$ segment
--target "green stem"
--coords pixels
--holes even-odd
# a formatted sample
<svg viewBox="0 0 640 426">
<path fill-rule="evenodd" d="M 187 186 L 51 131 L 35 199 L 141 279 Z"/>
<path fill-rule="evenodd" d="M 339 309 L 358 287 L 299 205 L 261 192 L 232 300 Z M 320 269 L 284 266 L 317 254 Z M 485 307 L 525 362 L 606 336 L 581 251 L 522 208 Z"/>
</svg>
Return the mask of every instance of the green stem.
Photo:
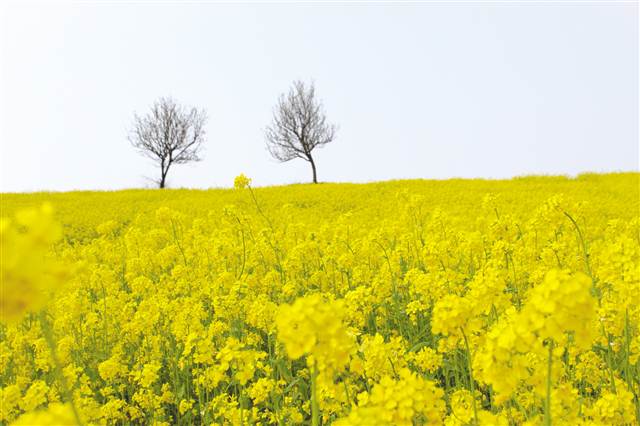
<svg viewBox="0 0 640 426">
<path fill-rule="evenodd" d="M 592 282 L 592 289 L 598 300 L 598 305 L 601 306 L 601 301 L 602 295 L 596 284 L 596 279 L 594 275 L 589 261 L 590 257 L 586 240 L 577 222 L 570 214 L 563 210 L 563 213 L 571 222 L 577 233 L 579 241 L 581 245 L 586 271 Z M 602 323 L 601 322 L 600 326 L 603 337 L 607 340 L 607 366 L 610 378 L 611 391 L 616 393 L 614 376 L 613 359 L 613 354 L 611 346 L 611 340 Z"/>
<path fill-rule="evenodd" d="M 553 341 L 554 340 L 550 340 L 549 345 L 549 349 L 547 369 L 546 397 L 545 403 L 544 424 L 546 426 L 550 426 L 552 422 L 551 421 L 551 387 L 552 377 L 551 379 L 552 371 Z"/>
<path fill-rule="evenodd" d="M 319 407 L 317 393 L 317 378 L 318 372 L 317 367 L 317 363 L 314 363 L 314 367 L 311 376 L 311 387 L 312 401 L 311 399 L 312 407 L 312 426 L 319 426 L 320 422 Z"/>
<path fill-rule="evenodd" d="M 185 253 L 181 244 L 178 237 L 176 227 L 174 222 L 172 218 L 171 220 L 172 232 L 173 233 L 174 241 L 178 247 L 181 253 L 183 260 L 185 266 L 187 266 L 187 261 Z"/>
<path fill-rule="evenodd" d="M 595 282 L 589 260 L 589 254 L 586 242 L 583 235 L 581 230 L 576 220 L 567 212 L 563 211 L 563 214 L 570 220 L 574 227 L 578 235 L 579 240 L 582 248 L 583 253 L 583 257 L 585 264 L 586 270 L 589 276 L 592 280 L 595 288 Z"/>
<path fill-rule="evenodd" d="M 478 419 L 476 399 L 475 390 L 475 386 L 473 376 L 472 361 L 470 349 L 466 335 L 461 327 L 461 331 L 464 339 L 467 356 L 468 368 L 469 372 L 470 390 L 472 397 L 474 417 L 474 423 L 476 426 L 479 424 Z"/>
<path fill-rule="evenodd" d="M 67 382 L 63 372 L 62 366 L 57 355 L 56 346 L 50 326 L 47 320 L 45 311 L 42 311 L 39 317 L 44 337 L 49 347 L 54 365 L 57 378 L 63 394 L 70 404 L 77 424 L 79 425 L 83 424 L 71 393 L 67 384 Z"/>
<path fill-rule="evenodd" d="M 637 395 L 633 384 L 633 380 L 631 376 L 629 355 L 631 350 L 630 346 L 631 342 L 631 328 L 629 322 L 628 307 L 625 312 L 625 364 L 624 369 L 629 391 L 633 393 L 637 421 L 640 423 L 640 402 Z"/>
<path fill-rule="evenodd" d="M 248 186 L 249 191 L 259 213 L 265 220 L 271 229 L 274 232 L 274 228 L 271 221 L 266 215 L 263 211 L 255 195 L 251 186 Z"/>
</svg>

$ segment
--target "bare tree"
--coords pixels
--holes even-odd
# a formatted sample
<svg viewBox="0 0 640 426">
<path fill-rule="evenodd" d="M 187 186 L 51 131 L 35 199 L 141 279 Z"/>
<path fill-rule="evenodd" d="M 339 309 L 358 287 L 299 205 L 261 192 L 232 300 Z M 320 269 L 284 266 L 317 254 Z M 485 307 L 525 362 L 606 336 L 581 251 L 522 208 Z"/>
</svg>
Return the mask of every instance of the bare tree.
<svg viewBox="0 0 640 426">
<path fill-rule="evenodd" d="M 327 122 L 322 103 L 316 99 L 314 83 L 306 85 L 301 81 L 295 81 L 287 96 L 282 93 L 273 112 L 273 123 L 265 129 L 265 136 L 268 150 L 274 158 L 282 162 L 290 161 L 295 158 L 300 158 L 310 163 L 313 173 L 313 183 L 317 183 L 317 176 L 316 165 L 311 152 L 317 147 L 321 147 L 333 141 L 337 130 L 336 126 Z"/>
<path fill-rule="evenodd" d="M 174 164 L 182 164 L 190 162 L 201 161 L 200 152 L 205 139 L 205 131 L 204 126 L 207 120 L 206 112 L 195 108 L 187 109 L 179 105 L 171 98 L 160 98 L 153 105 L 148 115 L 141 117 L 134 113 L 134 123 L 129 135 L 129 141 L 142 154 L 156 162 L 160 168 L 160 179 L 156 181 L 160 188 L 164 188 L 170 167 Z"/>
</svg>

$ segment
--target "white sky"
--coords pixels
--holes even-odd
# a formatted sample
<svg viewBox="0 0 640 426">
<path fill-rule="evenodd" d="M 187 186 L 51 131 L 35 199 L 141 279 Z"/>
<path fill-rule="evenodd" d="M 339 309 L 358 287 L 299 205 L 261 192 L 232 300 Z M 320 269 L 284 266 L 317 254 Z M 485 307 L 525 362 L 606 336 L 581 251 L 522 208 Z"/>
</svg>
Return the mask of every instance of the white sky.
<svg viewBox="0 0 640 426">
<path fill-rule="evenodd" d="M 636 3 L 547 3 L 301 4 L 107 3 L 91 4 L 6 2 L 1 6 L 0 191 L 111 189 L 152 186 L 146 177 L 157 178 L 153 163 L 136 153 L 125 138 L 134 112 L 145 113 L 155 98 L 170 95 L 183 104 L 205 108 L 210 116 L 204 162 L 177 166 L 168 174 L 170 187 L 232 186 L 234 176 L 243 172 L 262 185 L 310 181 L 311 172 L 307 162 L 296 160 L 281 164 L 270 158 L 264 144 L 263 129 L 270 121 L 273 104 L 294 79 L 315 79 L 318 95 L 323 99 L 329 120 L 340 125 L 337 141 L 316 152 L 320 181 L 366 181 L 402 178 L 505 177 L 526 174 L 574 174 L 585 171 L 639 170 L 639 100 L 638 7 Z"/>
</svg>

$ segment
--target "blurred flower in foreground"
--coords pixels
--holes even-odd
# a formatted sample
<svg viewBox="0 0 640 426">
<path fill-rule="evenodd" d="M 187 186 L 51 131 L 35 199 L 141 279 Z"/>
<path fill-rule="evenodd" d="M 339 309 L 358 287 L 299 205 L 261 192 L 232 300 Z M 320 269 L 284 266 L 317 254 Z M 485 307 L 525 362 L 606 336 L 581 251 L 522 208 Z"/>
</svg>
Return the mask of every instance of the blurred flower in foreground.
<svg viewBox="0 0 640 426">
<path fill-rule="evenodd" d="M 312 355 L 314 359 L 307 359 L 308 366 L 313 368 L 313 362 L 317 361 L 319 371 L 326 373 L 343 370 L 355 349 L 355 340 L 344 325 L 343 320 L 346 314 L 342 302 L 338 301 L 328 302 L 319 293 L 297 299 L 292 305 L 282 305 L 276 317 L 276 323 L 278 330 L 278 337 L 284 344 L 290 358 L 297 359 L 305 355 Z"/>
<path fill-rule="evenodd" d="M 61 239 L 62 231 L 60 226 L 53 218 L 53 208 L 48 204 L 44 204 L 41 208 L 21 211 L 17 213 L 14 221 L 3 218 L 0 222 L 1 263 L 0 270 L 0 319 L 9 322 L 19 321 L 25 312 L 38 310 L 43 306 L 47 292 L 56 288 L 63 282 L 65 274 L 61 265 L 51 259 L 47 256 L 52 244 Z"/>
<path fill-rule="evenodd" d="M 52 403 L 45 409 L 35 411 L 23 414 L 11 426 L 28 425 L 57 425 L 55 426 L 77 425 L 71 406 L 67 404 L 56 403 Z"/>
</svg>

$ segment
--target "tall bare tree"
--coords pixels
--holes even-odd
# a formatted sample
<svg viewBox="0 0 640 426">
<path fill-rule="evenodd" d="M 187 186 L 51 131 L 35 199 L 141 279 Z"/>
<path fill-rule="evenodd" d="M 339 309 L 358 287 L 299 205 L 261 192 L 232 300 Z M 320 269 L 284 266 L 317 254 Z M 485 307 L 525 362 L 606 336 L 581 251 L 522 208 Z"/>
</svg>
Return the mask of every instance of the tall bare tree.
<svg viewBox="0 0 640 426">
<path fill-rule="evenodd" d="M 265 136 L 268 150 L 274 158 L 282 162 L 290 161 L 295 158 L 299 158 L 309 162 L 313 173 L 313 183 L 317 183 L 317 176 L 316 165 L 311 152 L 317 147 L 321 147 L 333 141 L 337 130 L 336 126 L 327 122 L 322 103 L 316 99 L 313 81 L 307 86 L 303 81 L 294 81 L 292 87 L 287 95 L 281 95 L 273 112 L 273 123 L 265 129 Z"/>
<path fill-rule="evenodd" d="M 150 112 L 142 117 L 134 113 L 134 123 L 129 135 L 129 141 L 139 152 L 157 163 L 160 169 L 160 178 L 156 181 L 160 188 L 165 188 L 166 180 L 170 167 L 174 164 L 182 164 L 201 160 L 200 154 L 205 138 L 205 131 L 204 126 L 207 120 L 206 111 L 193 108 L 189 109 L 177 104 L 172 98 L 160 98 L 153 105 Z"/>
</svg>

